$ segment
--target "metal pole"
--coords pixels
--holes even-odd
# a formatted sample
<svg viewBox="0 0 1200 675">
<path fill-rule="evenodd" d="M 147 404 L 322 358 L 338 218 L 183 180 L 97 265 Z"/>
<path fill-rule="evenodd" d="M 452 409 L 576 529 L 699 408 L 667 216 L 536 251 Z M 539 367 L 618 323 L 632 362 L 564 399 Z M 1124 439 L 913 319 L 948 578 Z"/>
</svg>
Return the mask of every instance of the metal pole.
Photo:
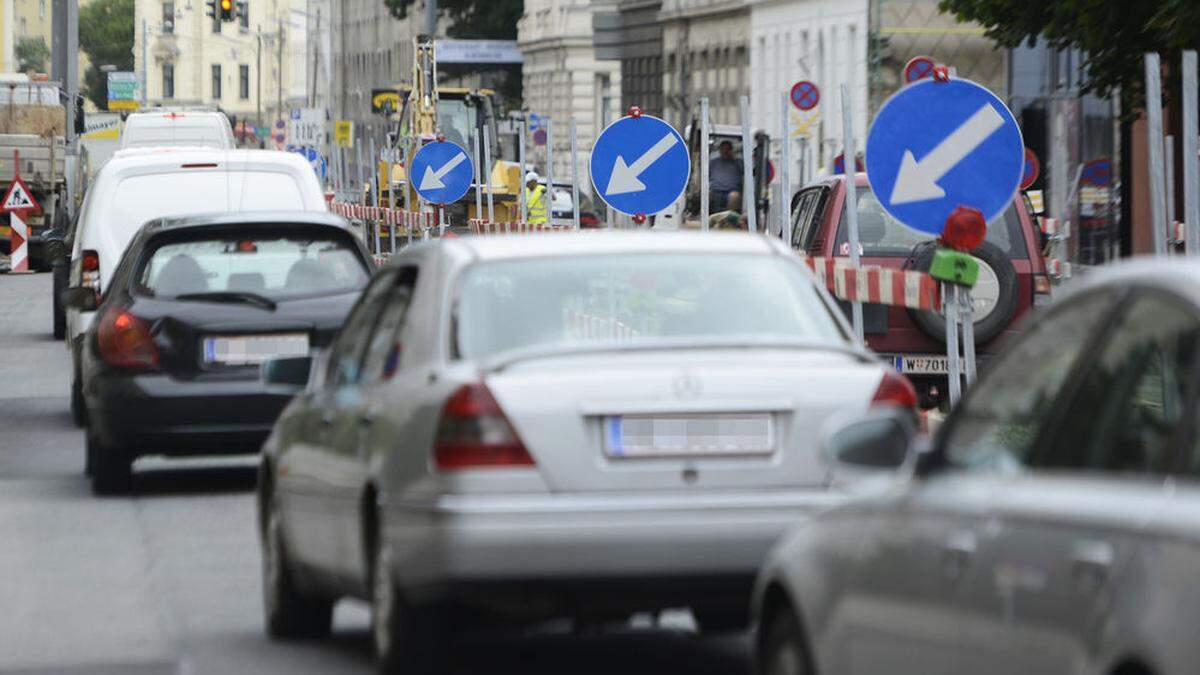
<svg viewBox="0 0 1200 675">
<path fill-rule="evenodd" d="M 527 132 L 526 123 L 523 115 L 519 124 L 519 141 L 518 145 L 520 170 L 519 207 L 519 222 L 525 222 L 527 218 L 527 208 L 525 180 L 526 166 L 526 134 Z"/>
<path fill-rule="evenodd" d="M 481 219 L 483 215 L 482 198 L 482 190 L 483 188 L 481 174 L 482 167 L 479 158 L 479 138 L 480 136 L 478 128 L 473 128 L 471 134 L 471 145 L 472 149 L 471 160 L 473 164 L 473 175 L 475 182 L 475 213 L 477 219 Z"/>
<path fill-rule="evenodd" d="M 700 227 L 702 231 L 708 231 L 709 227 L 710 195 L 709 158 L 710 153 L 709 126 L 709 97 L 701 97 L 700 102 L 700 219 Z"/>
<path fill-rule="evenodd" d="M 943 283 L 943 306 L 946 324 L 946 345 L 948 361 L 948 378 L 950 402 L 952 408 L 957 405 L 961 395 L 960 362 L 958 342 L 958 314 L 957 285 L 949 283 Z"/>
<path fill-rule="evenodd" d="M 748 97 L 742 95 L 739 102 L 740 108 L 742 139 L 743 182 L 742 207 L 747 219 L 748 230 L 753 233 L 757 233 L 757 223 L 756 214 L 757 206 L 755 202 L 754 185 L 752 172 L 753 168 L 752 153 L 753 146 L 750 131 L 748 104 Z"/>
<path fill-rule="evenodd" d="M 614 229 L 614 211 L 611 206 L 606 206 L 606 227 L 610 230 Z"/>
<path fill-rule="evenodd" d="M 395 194 L 395 186 L 393 178 L 393 172 L 398 149 L 394 146 L 390 148 L 388 159 L 387 179 L 388 183 L 389 209 L 393 214 L 389 220 L 389 234 L 390 252 L 394 254 L 396 251 L 396 229 L 394 212 L 396 207 Z"/>
<path fill-rule="evenodd" d="M 849 86 L 843 82 L 841 91 L 844 158 L 845 169 L 843 173 L 849 250 L 851 265 L 856 269 L 860 267 L 860 243 L 858 225 L 856 171 L 856 151 L 854 135 L 852 102 Z M 855 334 L 861 342 L 864 338 L 863 310 L 861 302 L 855 300 L 852 304 L 852 322 Z"/>
<path fill-rule="evenodd" d="M 141 105 L 143 109 L 147 106 L 147 77 L 148 69 L 147 54 L 148 32 L 147 22 L 143 18 L 142 23 L 141 58 L 142 62 L 141 83 Z M 75 12 L 77 12 L 77 0 L 68 0 L 70 5 L 76 6 Z"/>
<path fill-rule="evenodd" d="M 256 92 L 255 96 L 256 104 L 256 114 L 255 123 L 259 126 L 263 125 L 262 110 L 262 39 L 261 25 L 256 25 L 256 64 L 255 68 L 256 84 Z M 262 139 L 257 139 L 261 142 Z"/>
<path fill-rule="evenodd" d="M 372 206 L 380 206 L 380 195 L 378 175 L 378 156 L 376 153 L 375 139 L 373 135 L 369 140 L 371 176 L 370 181 L 372 188 Z M 381 254 L 380 222 L 376 219 L 370 217 L 375 254 Z"/>
<path fill-rule="evenodd" d="M 974 331 L 973 304 L 970 288 L 964 287 L 956 291 L 960 301 L 959 316 L 962 328 L 962 348 L 964 355 L 966 385 L 970 386 L 976 379 L 976 361 Z"/>
<path fill-rule="evenodd" d="M 1161 72 L 1160 59 L 1158 53 L 1145 53 L 1144 58 L 1145 74 L 1146 118 L 1151 210 L 1154 248 L 1156 255 L 1166 255 L 1165 188 L 1162 124 L 1163 120 L 1161 91 Z"/>
<path fill-rule="evenodd" d="M 281 16 L 278 21 L 278 25 L 276 38 L 277 46 L 277 70 L 276 74 L 277 84 L 277 100 L 276 119 L 283 119 L 283 100 L 282 95 L 283 61 L 284 23 Z"/>
<path fill-rule="evenodd" d="M 575 118 L 571 116 L 570 121 L 570 145 L 572 192 L 573 220 L 573 228 L 578 231 L 581 227 L 579 208 L 579 188 L 578 165 L 577 142 L 577 124 Z"/>
<path fill-rule="evenodd" d="M 552 120 L 548 116 L 546 120 L 547 140 L 547 155 L 546 191 L 543 197 L 547 213 L 547 224 L 553 224 L 553 137 Z"/>
<path fill-rule="evenodd" d="M 431 37 L 436 36 L 437 22 L 437 0 L 424 0 L 425 18 L 425 33 Z"/>
<path fill-rule="evenodd" d="M 781 95 L 780 122 L 781 126 L 780 145 L 780 218 L 781 237 L 786 245 L 791 246 L 791 215 L 790 211 L 791 197 L 790 166 L 790 95 L 786 92 Z"/>
<path fill-rule="evenodd" d="M 1186 250 L 1188 256 L 1200 256 L 1200 185 L 1200 160 L 1197 147 L 1200 134 L 1200 124 L 1197 113 L 1197 52 L 1193 50 L 1184 50 L 1182 61 L 1183 93 L 1183 145 L 1184 211 Z"/>
<path fill-rule="evenodd" d="M 1175 236 L 1174 224 L 1176 220 L 1175 197 L 1175 171 L 1174 154 L 1175 140 L 1173 135 L 1166 135 L 1164 139 L 1164 168 L 1166 179 L 1165 185 L 1166 189 L 1166 212 L 1167 234 L 1168 240 L 1173 240 Z M 1169 246 L 1168 253 L 1174 252 Z"/>
<path fill-rule="evenodd" d="M 365 203 L 365 193 L 363 190 L 364 182 L 364 178 L 362 158 L 362 144 L 360 142 L 355 144 L 354 153 L 354 161 L 357 180 L 355 186 L 355 201 L 361 203 Z"/>
<path fill-rule="evenodd" d="M 439 237 L 444 236 L 446 224 L 445 215 L 445 205 L 442 204 L 437 205 L 439 222 L 438 229 Z"/>
<path fill-rule="evenodd" d="M 489 128 L 485 125 L 483 129 L 484 151 L 484 163 L 487 168 L 488 174 L 486 180 L 487 208 L 488 222 L 491 223 L 495 222 L 494 211 L 494 200 L 491 182 L 490 169 L 492 165 Z"/>
</svg>

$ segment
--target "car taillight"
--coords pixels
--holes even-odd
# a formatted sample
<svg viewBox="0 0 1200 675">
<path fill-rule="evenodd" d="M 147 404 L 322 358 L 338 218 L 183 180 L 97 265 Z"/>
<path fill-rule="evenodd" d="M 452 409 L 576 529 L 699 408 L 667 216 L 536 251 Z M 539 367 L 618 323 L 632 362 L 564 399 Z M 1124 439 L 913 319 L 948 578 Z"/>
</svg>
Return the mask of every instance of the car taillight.
<svg viewBox="0 0 1200 675">
<path fill-rule="evenodd" d="M 893 405 L 913 409 L 918 406 L 918 398 L 914 387 L 904 375 L 889 369 L 885 371 L 882 379 L 871 401 L 871 406 L 882 405 Z"/>
<path fill-rule="evenodd" d="M 534 462 L 491 393 L 483 383 L 464 384 L 452 394 L 443 407 L 434 448 L 434 460 L 437 468 L 442 471 L 486 467 L 533 467 Z"/>
<path fill-rule="evenodd" d="M 81 269 L 86 272 L 95 272 L 99 270 L 99 254 L 94 250 L 86 250 L 82 252 L 81 265 Z"/>
<path fill-rule="evenodd" d="M 81 255 L 80 266 L 81 271 L 80 278 L 80 286 L 86 288 L 91 289 L 96 295 L 96 302 L 98 303 L 100 299 L 100 273 L 99 269 L 100 265 L 99 254 L 94 250 L 84 250 Z"/>
<path fill-rule="evenodd" d="M 158 366 L 158 353 L 148 327 L 144 321 L 121 307 L 112 307 L 103 315 L 97 330 L 97 340 L 100 355 L 106 363 L 116 367 L 145 369 Z"/>
</svg>

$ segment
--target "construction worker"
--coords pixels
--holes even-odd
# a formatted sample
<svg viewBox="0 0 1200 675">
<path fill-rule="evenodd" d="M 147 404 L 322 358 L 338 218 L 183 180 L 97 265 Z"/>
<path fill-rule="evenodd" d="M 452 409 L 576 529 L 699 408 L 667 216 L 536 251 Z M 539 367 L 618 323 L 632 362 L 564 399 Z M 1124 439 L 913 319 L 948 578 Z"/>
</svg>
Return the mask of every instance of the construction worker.
<svg viewBox="0 0 1200 675">
<path fill-rule="evenodd" d="M 529 170 L 525 177 L 526 189 L 525 193 L 527 213 L 527 222 L 531 224 L 547 224 L 547 211 L 546 188 L 540 184 L 538 173 Z"/>
</svg>

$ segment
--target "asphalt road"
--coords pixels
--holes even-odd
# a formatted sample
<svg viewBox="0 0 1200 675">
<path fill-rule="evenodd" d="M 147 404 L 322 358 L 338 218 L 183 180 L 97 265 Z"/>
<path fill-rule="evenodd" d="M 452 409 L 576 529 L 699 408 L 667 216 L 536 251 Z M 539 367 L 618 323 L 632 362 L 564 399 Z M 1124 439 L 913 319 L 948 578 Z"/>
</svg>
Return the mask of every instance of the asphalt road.
<svg viewBox="0 0 1200 675">
<path fill-rule="evenodd" d="M 0 673 L 125 674 L 337 673 L 372 672 L 367 611 L 363 604 L 346 600 L 338 605 L 332 638 L 308 643 L 280 643 L 266 640 L 261 625 L 260 553 L 253 523 L 254 460 L 140 460 L 134 497 L 95 499 L 82 473 L 83 433 L 72 426 L 68 410 L 69 361 L 65 348 L 50 336 L 50 275 L 0 275 L 0 572 Z M 565 624 L 522 633 L 473 636 L 459 649 L 452 669 L 455 674 L 652 675 L 746 675 L 748 642 L 746 635 L 702 637 L 689 630 L 689 618 L 674 616 L 654 627 L 621 626 L 575 634 Z"/>
</svg>

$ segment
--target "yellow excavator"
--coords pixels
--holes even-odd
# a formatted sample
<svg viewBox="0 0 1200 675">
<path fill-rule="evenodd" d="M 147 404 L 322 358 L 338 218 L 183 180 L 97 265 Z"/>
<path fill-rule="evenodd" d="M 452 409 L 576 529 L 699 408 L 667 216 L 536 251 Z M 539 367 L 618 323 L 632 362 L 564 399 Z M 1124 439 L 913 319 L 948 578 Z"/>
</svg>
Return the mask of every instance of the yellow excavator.
<svg viewBox="0 0 1200 675">
<path fill-rule="evenodd" d="M 371 106 L 374 112 L 388 116 L 391 140 L 399 155 L 397 162 L 379 161 L 377 171 L 382 204 L 391 205 L 391 191 L 395 190 L 395 207 L 415 211 L 418 202 L 415 190 L 408 179 L 406 168 L 410 157 L 424 144 L 434 141 L 440 135 L 470 151 L 472 132 L 480 145 L 473 154 L 482 165 L 486 160 L 483 143 L 485 128 L 487 132 L 491 165 L 488 169 L 496 222 L 518 221 L 520 192 L 523 188 L 521 170 L 517 163 L 501 159 L 496 109 L 496 93 L 490 90 L 438 86 L 434 40 L 428 36 L 419 36 L 414 39 L 414 64 L 411 82 L 372 90 Z M 483 213 L 476 213 L 475 187 L 461 199 L 447 208 L 447 218 L 451 225 L 466 225 L 467 218 L 487 218 L 487 191 L 481 197 Z"/>
</svg>

